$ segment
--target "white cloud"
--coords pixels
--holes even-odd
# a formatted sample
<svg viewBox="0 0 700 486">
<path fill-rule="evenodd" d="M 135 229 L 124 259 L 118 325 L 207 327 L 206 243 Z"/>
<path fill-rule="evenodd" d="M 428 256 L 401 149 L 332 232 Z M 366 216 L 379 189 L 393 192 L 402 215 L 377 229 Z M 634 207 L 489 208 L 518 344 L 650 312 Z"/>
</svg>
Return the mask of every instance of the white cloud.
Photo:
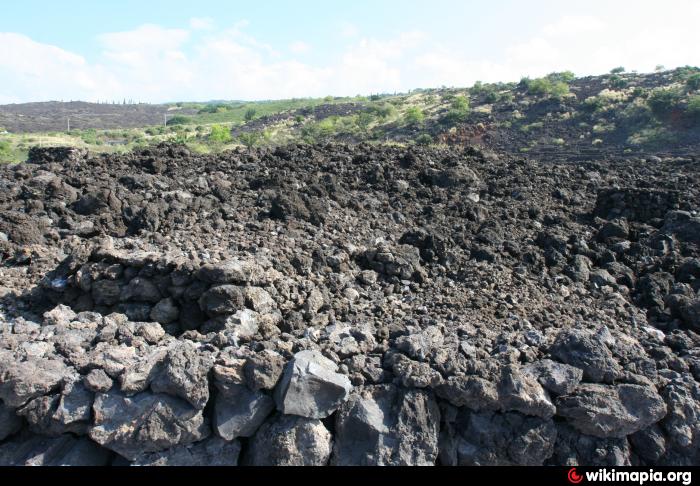
<svg viewBox="0 0 700 486">
<path fill-rule="evenodd" d="M 295 41 L 289 45 L 289 49 L 291 53 L 298 54 L 304 54 L 308 53 L 312 49 L 310 45 L 303 41 Z"/>
<path fill-rule="evenodd" d="M 189 29 L 173 29 L 147 23 L 131 31 L 104 34 L 98 37 L 100 55 L 94 60 L 52 45 L 43 44 L 17 33 L 0 33 L 0 42 L 5 52 L 0 69 L 0 103 L 52 99 L 120 99 L 124 97 L 153 101 L 224 99 L 261 99 L 402 91 L 417 87 L 466 86 L 476 81 L 513 81 L 524 75 L 539 76 L 557 70 L 569 69 L 580 75 L 606 72 L 613 67 L 623 65 L 630 70 L 651 71 L 657 63 L 670 67 L 688 64 L 700 65 L 700 31 L 695 24 L 700 15 L 700 2 L 682 0 L 683 8 L 655 10 L 652 23 L 648 13 L 630 9 L 624 21 L 611 22 L 613 15 L 563 16 L 495 52 L 472 47 L 471 55 L 454 43 L 441 44 L 425 32 L 406 32 L 383 38 L 361 37 L 356 27 L 349 24 L 337 32 L 346 36 L 326 62 L 301 38 L 281 50 L 245 32 L 249 22 L 241 21 L 225 29 L 216 28 L 206 19 L 191 19 Z M 303 54 L 304 62 L 294 59 Z"/>
<path fill-rule="evenodd" d="M 208 17 L 194 17 L 190 19 L 190 27 L 194 30 L 213 30 L 215 23 L 213 19 Z"/>
</svg>

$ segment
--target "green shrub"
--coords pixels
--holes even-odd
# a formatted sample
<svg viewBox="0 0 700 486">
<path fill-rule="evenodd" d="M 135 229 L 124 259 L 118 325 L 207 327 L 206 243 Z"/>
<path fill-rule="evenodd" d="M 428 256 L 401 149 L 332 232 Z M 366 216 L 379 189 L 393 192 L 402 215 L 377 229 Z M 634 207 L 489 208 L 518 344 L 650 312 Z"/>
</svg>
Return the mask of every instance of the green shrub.
<svg viewBox="0 0 700 486">
<path fill-rule="evenodd" d="M 496 103 L 500 100 L 500 96 L 499 95 L 496 91 L 491 91 L 493 92 L 488 93 L 485 98 L 485 102 L 491 104 Z"/>
<path fill-rule="evenodd" d="M 246 132 L 240 134 L 238 138 L 241 143 L 248 148 L 253 148 L 259 141 L 262 135 L 258 132 Z"/>
<path fill-rule="evenodd" d="M 628 83 L 625 79 L 617 75 L 612 75 L 609 80 L 610 84 L 613 88 L 620 89 L 627 87 Z"/>
<path fill-rule="evenodd" d="M 686 80 L 686 85 L 688 89 L 694 91 L 700 89 L 700 73 L 696 73 L 689 76 Z"/>
<path fill-rule="evenodd" d="M 230 129 L 225 126 L 221 125 L 213 125 L 211 128 L 211 132 L 209 136 L 209 140 L 216 143 L 228 143 L 232 141 L 232 135 L 231 137 Z"/>
<path fill-rule="evenodd" d="M 256 117 L 257 111 L 253 108 L 249 108 L 245 113 L 244 118 L 246 122 L 250 122 L 251 121 Z"/>
<path fill-rule="evenodd" d="M 610 72 L 612 74 L 621 74 L 625 72 L 626 71 L 624 67 L 620 66 L 620 67 L 613 68 Z"/>
<path fill-rule="evenodd" d="M 690 97 L 687 108 L 687 113 L 691 119 L 696 123 L 700 123 L 700 95 L 695 95 Z"/>
<path fill-rule="evenodd" d="M 454 98 L 451 104 L 453 109 L 465 112 L 469 110 L 470 106 L 468 97 L 463 96 L 458 96 Z"/>
<path fill-rule="evenodd" d="M 670 88 L 656 88 L 651 93 L 647 102 L 652 111 L 657 118 L 664 118 L 670 115 L 672 111 L 677 108 L 681 98 L 681 94 L 676 89 Z"/>
<path fill-rule="evenodd" d="M 408 108 L 404 117 L 405 124 L 410 126 L 417 125 L 423 122 L 425 118 L 423 111 L 419 107 L 414 107 Z"/>
<path fill-rule="evenodd" d="M 417 145 L 427 146 L 433 143 L 433 138 L 430 134 L 424 133 L 417 137 L 415 141 Z"/>
<path fill-rule="evenodd" d="M 173 126 L 190 124 L 193 121 L 189 117 L 181 115 L 178 115 L 166 121 L 168 126 Z"/>
</svg>

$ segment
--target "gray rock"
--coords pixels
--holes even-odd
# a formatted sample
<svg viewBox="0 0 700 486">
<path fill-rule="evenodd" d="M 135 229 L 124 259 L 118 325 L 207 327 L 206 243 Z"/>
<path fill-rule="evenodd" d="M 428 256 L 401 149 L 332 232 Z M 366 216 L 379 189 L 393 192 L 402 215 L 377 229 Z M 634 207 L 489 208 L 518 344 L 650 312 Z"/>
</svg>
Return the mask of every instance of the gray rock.
<svg viewBox="0 0 700 486">
<path fill-rule="evenodd" d="M 120 301 L 124 302 L 128 301 L 152 303 L 158 303 L 163 297 L 155 284 L 148 279 L 141 277 L 135 277 L 122 290 L 120 296 Z"/>
<path fill-rule="evenodd" d="M 257 287 L 245 287 L 244 292 L 246 306 L 260 313 L 268 313 L 277 308 L 276 304 L 272 297 L 265 289 Z"/>
<path fill-rule="evenodd" d="M 594 382 L 612 383 L 615 378 L 621 373 L 621 368 L 606 345 L 602 342 L 596 334 L 587 331 L 575 329 L 566 329 L 559 333 L 554 343 L 549 350 L 550 354 L 564 363 L 582 369 L 584 378 Z"/>
<path fill-rule="evenodd" d="M 553 454 L 557 433 L 553 420 L 525 416 L 515 412 L 502 413 L 486 412 L 471 412 L 466 409 L 452 409 L 447 412 L 454 417 L 445 416 L 446 426 L 441 435 L 440 446 L 440 460 L 443 465 L 476 466 L 540 466 Z"/>
<path fill-rule="evenodd" d="M 46 394 L 58 388 L 63 383 L 64 379 L 69 379 L 75 375 L 75 371 L 61 360 L 40 358 L 21 362 L 0 360 L 0 398 L 8 407 L 18 408 L 32 399 Z"/>
<path fill-rule="evenodd" d="M 91 417 L 93 398 L 93 393 L 86 389 L 82 383 L 78 381 L 68 383 L 61 394 L 55 394 L 38 397 L 30 401 L 17 411 L 18 415 L 25 417 L 32 431 L 46 436 L 59 436 L 66 433 L 71 433 L 77 435 L 83 435 L 87 433 Z"/>
<path fill-rule="evenodd" d="M 661 427 L 668 437 L 670 445 L 692 457 L 693 453 L 697 457 L 700 450 L 700 385 L 689 374 L 685 374 L 672 380 L 661 392 L 668 408 L 668 413 L 661 423 Z"/>
<path fill-rule="evenodd" d="M 151 311 L 150 316 L 151 319 L 156 322 L 165 325 L 177 321 L 179 317 L 179 310 L 172 298 L 167 298 L 158 302 Z"/>
<path fill-rule="evenodd" d="M 385 357 L 385 364 L 390 367 L 394 373 L 405 387 L 410 388 L 425 388 L 438 386 L 442 381 L 442 377 L 439 372 L 433 369 L 429 364 L 416 361 L 409 358 L 399 353 L 388 353 Z"/>
<path fill-rule="evenodd" d="M 132 461 L 146 453 L 159 452 L 178 445 L 184 445 L 203 440 L 209 435 L 210 431 L 204 420 L 201 410 L 194 409 L 185 401 L 168 395 L 145 392 L 129 398 L 118 392 L 112 392 L 97 395 L 93 406 L 94 416 L 94 426 L 89 430 L 90 439 Z"/>
<path fill-rule="evenodd" d="M 116 304 L 120 301 L 121 289 L 120 285 L 118 282 L 110 280 L 101 280 L 92 283 L 91 290 L 91 294 L 95 305 L 102 306 L 112 306 Z"/>
<path fill-rule="evenodd" d="M 156 322 L 150 322 L 148 323 L 137 323 L 134 330 L 134 334 L 141 337 L 145 339 L 147 343 L 152 344 L 156 344 L 162 340 L 166 333 L 162 326 Z"/>
<path fill-rule="evenodd" d="M 557 438 L 552 456 L 545 465 L 570 466 L 578 466 L 582 465 L 603 467 L 608 466 L 630 466 L 630 449 L 628 440 L 624 438 L 599 438 L 583 434 L 566 424 L 557 423 Z"/>
<path fill-rule="evenodd" d="M 568 365 L 556 362 L 548 359 L 546 359 L 524 366 L 522 371 L 535 377 L 542 386 L 549 391 L 557 395 L 562 395 L 568 393 L 577 387 L 583 376 L 583 372 L 581 369 Z"/>
<path fill-rule="evenodd" d="M 227 284 L 231 283 L 244 285 L 245 284 L 260 285 L 266 283 L 267 280 L 264 269 L 254 261 L 235 259 L 220 263 L 203 265 L 197 272 L 197 278 L 205 282 L 213 284 Z"/>
<path fill-rule="evenodd" d="M 76 319 L 77 315 L 70 307 L 63 305 L 59 305 L 51 310 L 44 313 L 43 318 L 45 325 L 68 325 L 72 321 Z"/>
<path fill-rule="evenodd" d="M 209 317 L 214 317 L 222 315 L 232 314 L 245 307 L 245 296 L 241 287 L 230 285 L 220 285 L 222 286 L 213 287 L 202 295 L 199 302 L 201 308 Z"/>
<path fill-rule="evenodd" d="M 215 401 L 214 418 L 214 427 L 219 436 L 228 441 L 241 437 L 251 437 L 275 408 L 274 400 L 264 393 L 250 390 L 246 385 L 216 383 L 219 391 Z"/>
<path fill-rule="evenodd" d="M 440 412 L 436 401 L 429 392 L 418 390 L 407 390 L 391 385 L 377 385 L 355 390 L 339 410 L 336 420 L 336 431 L 333 461 L 333 465 L 433 465 L 437 459 L 438 449 L 438 436 L 440 424 Z"/>
<path fill-rule="evenodd" d="M 66 385 L 60 397 L 53 419 L 67 427 L 86 426 L 91 421 L 92 407 L 94 396 L 93 392 L 87 389 L 82 382 L 78 381 Z"/>
<path fill-rule="evenodd" d="M 297 415 L 310 418 L 325 418 L 335 411 L 347 398 L 352 388 L 350 381 L 346 376 L 336 373 L 338 369 L 337 365 L 316 351 L 301 351 L 295 355 L 293 360 L 288 364 L 281 379 L 275 390 L 275 400 L 279 411 L 285 414 Z"/>
<path fill-rule="evenodd" d="M 264 350 L 250 357 L 245 363 L 244 370 L 246 382 L 251 389 L 256 390 L 272 390 L 277 384 L 282 374 L 285 364 L 285 359 L 277 352 L 270 350 Z"/>
<path fill-rule="evenodd" d="M 169 348 L 163 347 L 156 347 L 148 350 L 146 355 L 125 367 L 119 376 L 120 387 L 122 392 L 128 395 L 136 394 L 145 391 L 160 370 L 167 354 Z"/>
<path fill-rule="evenodd" d="M 444 337 L 438 326 L 431 326 L 420 332 L 400 337 L 396 339 L 396 348 L 404 352 L 410 357 L 419 361 L 424 361 L 441 348 L 444 341 Z"/>
<path fill-rule="evenodd" d="M 666 440 L 661 429 L 657 424 L 650 427 L 632 434 L 629 438 L 632 446 L 632 450 L 638 455 L 647 461 L 656 462 L 666 453 Z"/>
<path fill-rule="evenodd" d="M 259 314 L 249 309 L 243 309 L 238 311 L 234 314 L 225 318 L 224 325 L 225 329 L 232 331 L 236 338 L 242 340 L 247 341 L 253 338 L 259 331 Z"/>
<path fill-rule="evenodd" d="M 85 376 L 84 381 L 86 388 L 94 392 L 106 392 L 110 390 L 113 385 L 113 381 L 103 370 L 99 369 L 92 370 Z"/>
<path fill-rule="evenodd" d="M 194 344 L 190 341 L 181 341 L 174 345 L 169 347 L 161 365 L 150 382 L 151 389 L 157 393 L 165 393 L 185 399 L 194 407 L 200 410 L 204 408 L 209 399 L 209 389 L 207 376 L 213 364 L 213 358 L 208 353 L 204 353 Z"/>
<path fill-rule="evenodd" d="M 446 400 L 451 404 L 457 407 L 466 407 L 475 411 L 484 411 L 488 410 L 495 411 L 500 409 L 499 400 L 499 393 L 496 384 L 477 376 L 451 376 L 441 384 L 435 387 L 435 391 L 438 396 Z"/>
<path fill-rule="evenodd" d="M 557 399 L 557 414 L 568 419 L 572 426 L 586 434 L 601 438 L 614 437 L 621 438 L 643 429 L 661 420 L 666 414 L 667 410 L 666 405 L 660 395 L 652 388 L 638 385 L 624 384 L 614 386 L 595 384 L 582 384 L 574 391 Z"/>
<path fill-rule="evenodd" d="M 194 444 L 176 446 L 165 451 L 148 454 L 139 457 L 131 464 L 135 466 L 203 466 L 207 467 L 220 466 L 237 466 L 241 448 L 239 441 L 227 442 L 217 437 L 213 437 Z"/>
<path fill-rule="evenodd" d="M 0 441 L 4 440 L 8 437 L 18 432 L 22 425 L 22 421 L 15 412 L 16 411 L 0 402 Z"/>
<path fill-rule="evenodd" d="M 23 434 L 1 445 L 0 446 L 0 466 L 106 466 L 110 460 L 110 452 L 84 437 L 76 438 L 70 435 L 64 435 L 53 438 L 29 434 Z"/>
<path fill-rule="evenodd" d="M 515 366 L 507 366 L 502 369 L 501 378 L 498 385 L 499 406 L 502 411 L 516 411 L 523 414 L 545 418 L 551 417 L 555 414 L 556 409 L 548 394 L 538 382 L 532 377 Z"/>
<path fill-rule="evenodd" d="M 689 213 L 684 211 L 669 211 L 665 217 L 664 225 L 660 230 L 667 234 L 672 233 L 681 240 L 691 243 L 700 244 L 700 217 L 693 216 Z"/>
<path fill-rule="evenodd" d="M 320 420 L 279 414 L 269 421 L 262 425 L 251 441 L 249 452 L 245 460 L 245 464 L 255 466 L 322 466 L 328 463 L 332 449 L 332 436 Z"/>
</svg>

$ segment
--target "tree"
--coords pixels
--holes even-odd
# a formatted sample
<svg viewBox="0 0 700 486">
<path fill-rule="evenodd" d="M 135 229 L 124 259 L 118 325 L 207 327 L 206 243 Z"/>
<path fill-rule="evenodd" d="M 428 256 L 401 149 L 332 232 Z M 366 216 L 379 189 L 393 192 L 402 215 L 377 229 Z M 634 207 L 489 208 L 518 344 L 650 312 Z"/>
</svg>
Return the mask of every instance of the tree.
<svg viewBox="0 0 700 486">
<path fill-rule="evenodd" d="M 239 141 L 245 146 L 250 149 L 255 146 L 258 142 L 260 138 L 260 132 L 244 132 L 239 135 Z"/>
<path fill-rule="evenodd" d="M 700 73 L 696 73 L 689 76 L 686 81 L 686 85 L 688 89 L 693 91 L 698 90 L 700 89 Z"/>
<path fill-rule="evenodd" d="M 654 114 L 658 118 L 663 118 L 669 116 L 674 109 L 678 106 L 682 95 L 675 89 L 669 88 L 658 88 L 653 90 L 648 100 L 648 104 Z"/>
<path fill-rule="evenodd" d="M 424 121 L 425 117 L 424 113 L 420 108 L 416 107 L 410 107 L 406 112 L 404 119 L 406 124 L 410 126 L 418 125 Z"/>
<path fill-rule="evenodd" d="M 213 125 L 211 128 L 211 132 L 209 136 L 209 140 L 216 143 L 228 143 L 232 141 L 232 137 L 230 131 L 226 126 L 220 125 Z"/>
<path fill-rule="evenodd" d="M 621 74 L 625 72 L 626 71 L 624 67 L 620 66 L 620 67 L 613 68 L 610 72 L 612 74 Z"/>
<path fill-rule="evenodd" d="M 244 118 L 246 122 L 248 122 L 252 121 L 255 117 L 257 113 L 257 111 L 253 108 L 249 108 L 245 113 Z"/>
<path fill-rule="evenodd" d="M 190 118 L 182 115 L 178 115 L 166 121 L 168 126 L 181 125 L 186 125 L 191 123 L 192 121 Z"/>
</svg>

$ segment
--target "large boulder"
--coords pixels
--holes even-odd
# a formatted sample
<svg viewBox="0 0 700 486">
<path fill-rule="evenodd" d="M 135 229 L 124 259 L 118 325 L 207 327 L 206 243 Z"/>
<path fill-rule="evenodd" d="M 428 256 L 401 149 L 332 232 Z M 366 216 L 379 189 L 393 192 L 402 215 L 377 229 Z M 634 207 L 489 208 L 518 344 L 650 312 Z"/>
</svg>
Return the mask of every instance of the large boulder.
<svg viewBox="0 0 700 486">
<path fill-rule="evenodd" d="M 0 466 L 106 466 L 110 460 L 110 452 L 86 438 L 77 438 L 68 434 L 51 438 L 39 435 L 23 434 L 1 445 L 0 446 Z"/>
<path fill-rule="evenodd" d="M 216 436 L 194 444 L 176 446 L 165 451 L 142 455 L 133 462 L 131 466 L 237 466 L 241 447 L 239 441 L 228 442 Z"/>
<path fill-rule="evenodd" d="M 247 386 L 240 384 L 230 384 L 216 383 L 219 391 L 215 401 L 214 416 L 214 427 L 219 436 L 228 441 L 241 437 L 251 437 L 275 408 L 274 400 L 269 396 L 259 391 L 250 390 Z"/>
<path fill-rule="evenodd" d="M 208 436 L 210 432 L 201 411 L 192 407 L 185 401 L 168 395 L 145 392 L 129 398 L 118 391 L 97 395 L 93 406 L 94 416 L 94 426 L 89 430 L 90 439 L 132 461 L 146 453 L 159 452 L 178 445 L 188 444 L 202 440 Z"/>
<path fill-rule="evenodd" d="M 256 285 L 264 284 L 266 280 L 265 270 L 259 264 L 252 260 L 246 260 L 235 259 L 224 262 L 204 265 L 197 271 L 197 277 L 201 280 L 205 282 L 217 285 L 226 284 L 239 284 L 243 285 L 247 284 Z"/>
<path fill-rule="evenodd" d="M 254 466 L 322 466 L 327 464 L 332 451 L 332 436 L 320 420 L 294 416 L 278 414 L 260 428 L 250 442 L 250 448 L 244 463 Z"/>
<path fill-rule="evenodd" d="M 557 401 L 557 415 L 564 417 L 577 429 L 586 434 L 601 438 L 616 437 L 621 438 L 643 429 L 659 421 L 666 415 L 667 409 L 662 397 L 653 388 L 639 385 L 625 384 L 614 386 L 595 384 L 582 384 L 569 394 L 559 397 Z"/>
<path fill-rule="evenodd" d="M 275 390 L 275 400 L 279 411 L 288 415 L 296 415 L 311 418 L 325 418 L 335 411 L 347 398 L 352 388 L 350 381 L 346 376 L 337 373 L 338 366 L 317 351 L 301 351 L 294 356 L 293 360 L 288 363 L 283 375 Z"/>
<path fill-rule="evenodd" d="M 18 417 L 14 410 L 0 402 L 0 442 L 19 431 L 22 425 L 22 421 L 20 417 Z"/>
<path fill-rule="evenodd" d="M 546 359 L 524 366 L 523 371 L 532 376 L 546 389 L 550 392 L 559 395 L 565 394 L 575 389 L 581 381 L 583 376 L 583 371 L 576 367 Z"/>
<path fill-rule="evenodd" d="M 212 288 L 203 294 L 199 300 L 200 307 L 205 313 L 211 317 L 234 314 L 237 311 L 244 308 L 245 304 L 245 296 L 242 287 L 231 285 L 221 285 Z"/>
<path fill-rule="evenodd" d="M 185 399 L 196 409 L 203 409 L 209 400 L 209 388 L 207 376 L 213 364 L 213 359 L 210 354 L 200 349 L 190 341 L 181 341 L 169 348 L 164 358 L 162 365 L 150 383 L 151 389 L 157 393 L 165 393 Z"/>
<path fill-rule="evenodd" d="M 46 358 L 35 358 L 19 362 L 14 360 L 8 361 L 0 360 L 0 398 L 7 406 L 15 408 L 20 407 L 32 399 L 46 394 L 59 388 L 65 380 L 75 376 L 75 370 L 67 365 L 60 359 Z"/>
<path fill-rule="evenodd" d="M 575 329 L 567 329 L 559 333 L 554 343 L 549 350 L 550 354 L 562 362 L 583 370 L 583 377 L 594 382 L 611 383 L 621 372 L 620 366 L 604 342 L 600 339 L 598 334 L 583 330 Z"/>
<path fill-rule="evenodd" d="M 336 420 L 336 432 L 333 459 L 333 465 L 434 465 L 437 458 L 440 421 L 440 413 L 437 403 L 431 393 L 420 390 L 408 390 L 391 385 L 380 385 L 365 387 L 354 391 L 338 412 Z"/>
<path fill-rule="evenodd" d="M 446 427 L 442 434 L 440 444 L 440 460 L 443 465 L 474 466 L 538 466 L 543 464 L 553 453 L 557 433 L 553 420 L 526 416 L 516 412 L 499 413 L 489 412 L 472 412 L 467 409 L 452 409 L 447 412 L 453 416 L 445 417 Z"/>
</svg>

